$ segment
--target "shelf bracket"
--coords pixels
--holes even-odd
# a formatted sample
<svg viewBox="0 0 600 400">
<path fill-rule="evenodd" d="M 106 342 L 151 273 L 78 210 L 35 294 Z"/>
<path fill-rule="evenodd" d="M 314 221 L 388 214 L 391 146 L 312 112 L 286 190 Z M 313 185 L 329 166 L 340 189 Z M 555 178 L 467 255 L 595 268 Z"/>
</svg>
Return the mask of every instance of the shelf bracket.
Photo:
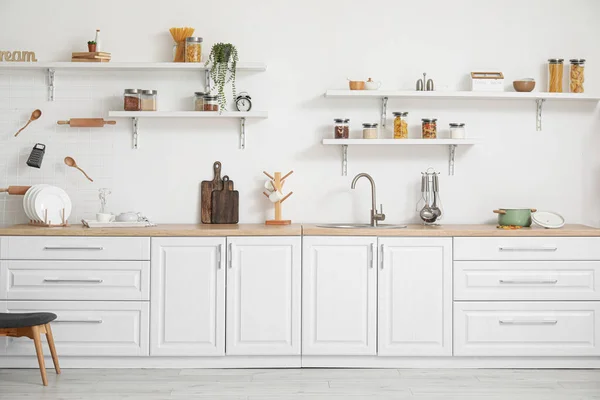
<svg viewBox="0 0 600 400">
<path fill-rule="evenodd" d="M 211 85 L 210 70 L 206 69 L 205 72 L 205 92 L 208 94 L 210 94 L 211 90 Z"/>
<path fill-rule="evenodd" d="M 386 120 L 388 97 L 383 97 L 382 100 L 382 106 L 381 119 L 380 124 L 381 128 L 385 128 L 386 126 Z"/>
<path fill-rule="evenodd" d="M 347 176 L 348 162 L 348 145 L 342 145 L 342 176 Z"/>
<path fill-rule="evenodd" d="M 455 154 L 457 145 L 453 144 L 454 145 L 449 145 L 449 175 L 452 176 L 454 175 L 455 161 Z"/>
<path fill-rule="evenodd" d="M 48 101 L 54 101 L 55 91 L 55 69 L 51 68 L 50 67 L 47 71 L 48 75 Z"/>
<path fill-rule="evenodd" d="M 135 118 L 132 118 L 132 124 L 133 138 L 132 136 L 133 142 L 133 149 L 136 150 L 138 149 L 138 142 L 139 136 L 138 127 L 139 121 L 137 117 L 133 117 Z"/>
<path fill-rule="evenodd" d="M 240 149 L 244 151 L 246 144 L 246 119 L 247 118 L 243 117 L 240 120 Z"/>
<path fill-rule="evenodd" d="M 536 99 L 536 131 L 542 131 L 542 110 L 543 104 L 545 101 L 545 99 Z"/>
</svg>

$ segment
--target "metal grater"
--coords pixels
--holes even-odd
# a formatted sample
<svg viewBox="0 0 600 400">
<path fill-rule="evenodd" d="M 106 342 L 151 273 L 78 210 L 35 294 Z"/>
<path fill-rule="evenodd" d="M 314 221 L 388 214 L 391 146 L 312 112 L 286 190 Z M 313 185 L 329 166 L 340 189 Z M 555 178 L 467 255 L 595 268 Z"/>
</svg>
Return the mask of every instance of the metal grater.
<svg viewBox="0 0 600 400">
<path fill-rule="evenodd" d="M 28 166 L 36 168 L 41 168 L 42 161 L 45 153 L 45 148 L 47 147 L 43 144 L 39 143 L 37 143 L 33 148 L 26 163 Z"/>
</svg>

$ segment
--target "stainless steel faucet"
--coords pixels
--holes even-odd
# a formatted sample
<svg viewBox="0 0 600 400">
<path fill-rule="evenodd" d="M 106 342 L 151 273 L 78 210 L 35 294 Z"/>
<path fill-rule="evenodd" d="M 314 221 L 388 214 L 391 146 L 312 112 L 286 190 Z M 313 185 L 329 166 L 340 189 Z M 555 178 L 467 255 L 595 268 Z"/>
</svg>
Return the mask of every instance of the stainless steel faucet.
<svg viewBox="0 0 600 400">
<path fill-rule="evenodd" d="M 373 179 L 369 174 L 365 173 L 360 173 L 355 176 L 350 187 L 355 190 L 356 183 L 361 177 L 365 177 L 370 181 L 371 185 L 372 198 L 371 221 L 371 226 L 375 227 L 379 221 L 385 221 L 385 214 L 383 214 L 383 207 L 381 203 L 380 213 L 377 213 L 376 204 L 376 190 L 375 183 Z"/>
</svg>

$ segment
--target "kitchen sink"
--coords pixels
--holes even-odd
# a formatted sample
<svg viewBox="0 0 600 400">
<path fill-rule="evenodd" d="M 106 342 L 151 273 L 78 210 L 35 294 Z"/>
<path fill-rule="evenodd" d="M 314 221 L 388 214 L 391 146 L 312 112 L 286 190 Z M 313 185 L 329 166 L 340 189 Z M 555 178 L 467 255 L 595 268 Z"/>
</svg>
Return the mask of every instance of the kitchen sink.
<svg viewBox="0 0 600 400">
<path fill-rule="evenodd" d="M 351 223 L 347 224 L 339 223 L 341 224 L 323 224 L 317 225 L 317 227 L 326 228 L 350 229 L 398 229 L 407 228 L 406 225 L 382 224 L 378 224 L 377 226 L 372 226 L 368 224 L 355 224 Z"/>
</svg>

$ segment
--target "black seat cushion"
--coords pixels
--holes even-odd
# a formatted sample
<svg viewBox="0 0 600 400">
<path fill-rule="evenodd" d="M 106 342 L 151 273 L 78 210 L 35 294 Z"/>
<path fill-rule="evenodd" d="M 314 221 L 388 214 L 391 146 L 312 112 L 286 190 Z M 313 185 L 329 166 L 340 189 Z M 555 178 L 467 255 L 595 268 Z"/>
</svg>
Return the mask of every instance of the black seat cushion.
<svg viewBox="0 0 600 400">
<path fill-rule="evenodd" d="M 17 328 L 28 327 L 38 325 L 42 325 L 50 322 L 56 319 L 58 317 L 55 314 L 46 312 L 40 312 L 36 313 L 0 313 L 0 328 Z"/>
</svg>

